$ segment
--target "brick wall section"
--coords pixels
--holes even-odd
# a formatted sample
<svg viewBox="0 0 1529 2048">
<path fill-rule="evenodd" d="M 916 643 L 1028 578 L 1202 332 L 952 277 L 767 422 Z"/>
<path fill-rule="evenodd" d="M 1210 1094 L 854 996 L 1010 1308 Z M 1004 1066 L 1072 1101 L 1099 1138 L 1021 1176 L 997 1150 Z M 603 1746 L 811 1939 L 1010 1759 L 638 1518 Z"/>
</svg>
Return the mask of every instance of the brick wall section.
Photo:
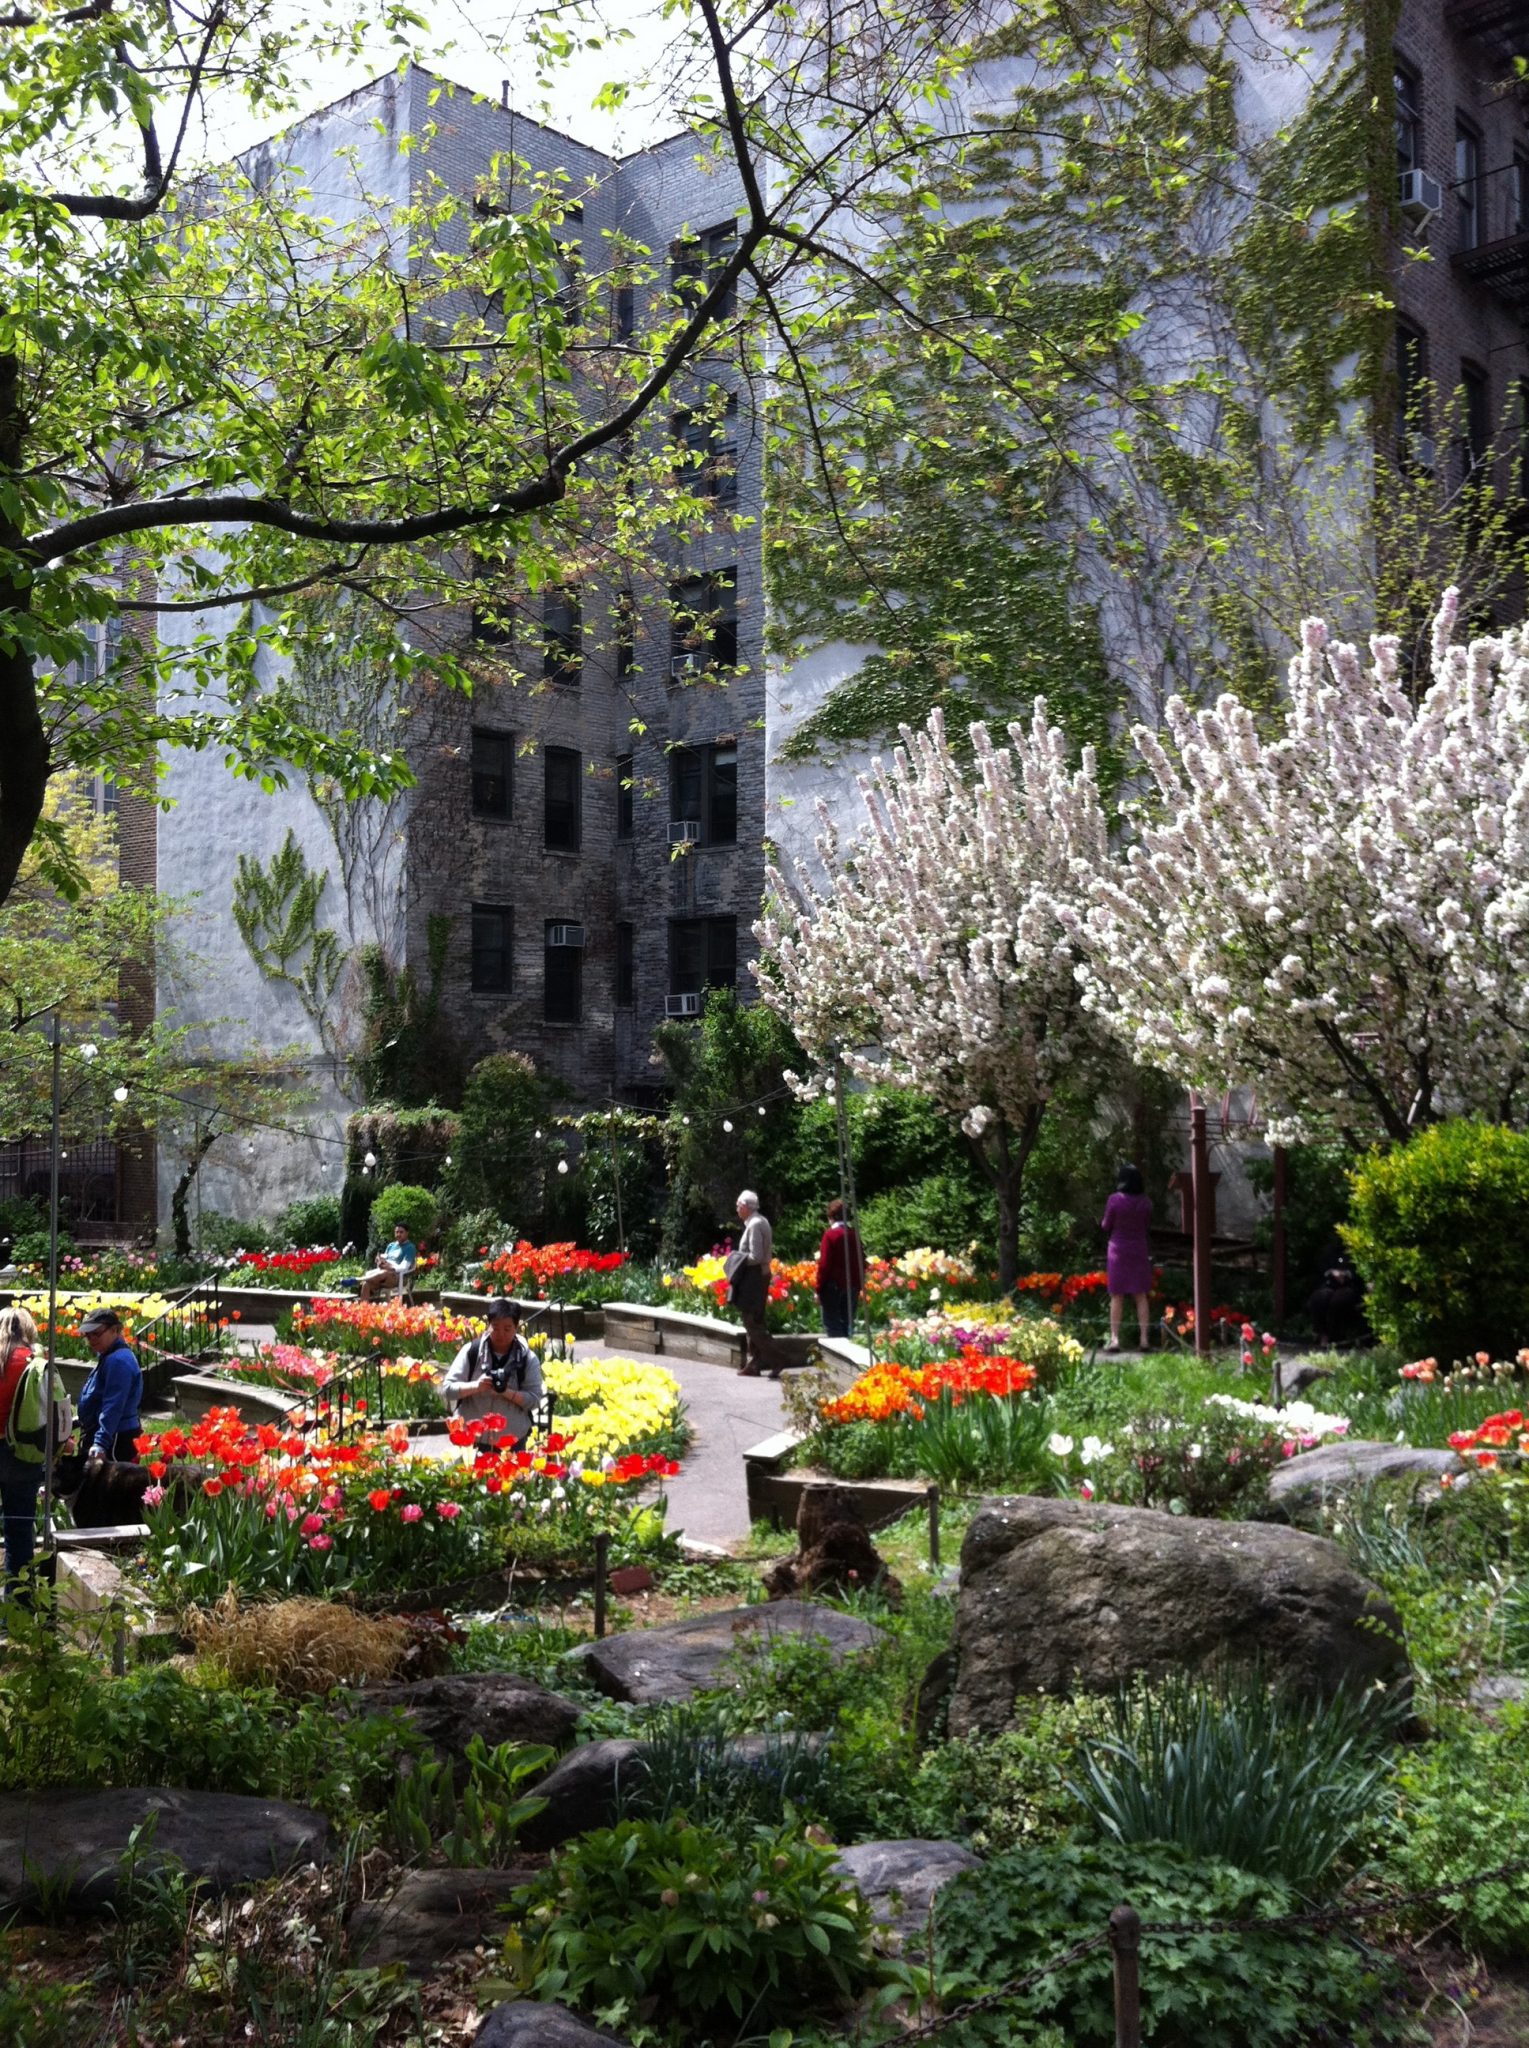
<svg viewBox="0 0 1529 2048">
<path fill-rule="evenodd" d="M 739 993 L 751 995 L 752 926 L 762 894 L 765 760 L 762 601 L 757 523 L 738 536 L 720 524 L 710 537 L 677 553 L 638 597 L 635 676 L 618 680 L 611 617 L 615 586 L 592 582 L 583 587 L 584 659 L 578 688 L 509 682 L 481 687 L 472 701 L 443 697 L 431 706 L 427 738 L 412 751 L 421 782 L 410 824 L 408 952 L 423 961 L 427 918 L 442 911 L 454 920 L 444 985 L 448 1012 L 469 1061 L 492 1050 L 517 1049 L 581 1099 L 640 1093 L 655 1082 L 650 1031 L 665 1016 L 671 917 L 731 913 L 739 922 Z M 697 164 L 695 142 L 681 137 L 618 163 L 526 118 L 462 95 L 429 97 L 434 81 L 416 72 L 410 125 L 436 130 L 423 164 L 453 191 L 470 194 L 496 152 L 512 152 L 541 174 L 563 169 L 585 206 L 581 240 L 588 269 L 603 263 L 602 228 L 616 228 L 647 246 L 660 266 L 682 228 L 705 229 L 738 213 L 740 194 L 713 166 Z M 670 685 L 666 581 L 724 568 L 736 571 L 741 677 L 729 685 Z M 733 739 L 739 748 L 737 845 L 696 850 L 672 861 L 668 841 L 668 747 Z M 575 855 L 543 846 L 543 749 L 573 747 L 583 762 L 581 848 Z M 578 922 L 584 927 L 582 1020 L 576 1025 L 543 1019 L 544 932 L 547 921 Z M 513 816 L 503 821 L 474 818 L 471 805 L 471 731 L 474 723 L 516 735 Z M 471 905 L 476 902 L 513 907 L 513 993 L 506 997 L 471 991 Z M 760 454 L 740 397 L 738 511 L 757 511 L 761 497 Z M 616 922 L 635 926 L 635 1005 L 616 1007 Z M 616 761 L 630 751 L 637 785 L 634 835 L 618 841 Z M 464 607 L 448 630 L 466 638 L 471 616 Z M 710 366 L 712 382 L 735 384 L 725 366 Z M 672 407 L 659 407 L 664 432 Z"/>
<path fill-rule="evenodd" d="M 1495 427 L 1507 419 L 1509 440 L 1515 433 L 1521 380 L 1529 376 L 1529 340 L 1522 317 L 1488 287 L 1463 275 L 1451 259 L 1458 244 L 1458 203 L 1454 190 L 1456 118 L 1462 115 L 1480 133 L 1483 180 L 1483 239 L 1495 239 L 1507 231 L 1508 175 L 1516 151 L 1529 158 L 1529 89 L 1504 90 L 1512 65 L 1500 49 L 1454 31 L 1447 0 L 1404 0 L 1394 38 L 1395 53 L 1420 81 L 1422 137 L 1419 166 L 1437 178 L 1444 189 L 1445 208 L 1422 229 L 1410 227 L 1404 241 L 1428 247 L 1428 261 L 1410 258 L 1401 244 L 1392 252 L 1397 314 L 1427 336 L 1427 373 L 1445 395 L 1460 383 L 1462 364 L 1473 364 L 1487 373 L 1491 419 Z M 1498 481 L 1510 489 L 1519 480 L 1507 473 Z M 1441 447 L 1439 462 L 1458 459 Z"/>
</svg>

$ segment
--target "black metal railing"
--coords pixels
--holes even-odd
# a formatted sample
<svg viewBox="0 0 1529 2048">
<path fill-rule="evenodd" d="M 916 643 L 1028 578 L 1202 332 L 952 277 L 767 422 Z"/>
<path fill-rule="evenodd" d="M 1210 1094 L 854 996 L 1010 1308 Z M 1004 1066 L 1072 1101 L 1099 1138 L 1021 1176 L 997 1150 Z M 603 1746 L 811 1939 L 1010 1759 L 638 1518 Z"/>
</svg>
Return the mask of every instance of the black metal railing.
<svg viewBox="0 0 1529 2048">
<path fill-rule="evenodd" d="M 223 1351 L 225 1336 L 220 1274 L 215 1271 L 179 1292 L 162 1312 L 146 1324 L 135 1327 L 135 1343 L 169 1359 L 191 1362 Z"/>
</svg>

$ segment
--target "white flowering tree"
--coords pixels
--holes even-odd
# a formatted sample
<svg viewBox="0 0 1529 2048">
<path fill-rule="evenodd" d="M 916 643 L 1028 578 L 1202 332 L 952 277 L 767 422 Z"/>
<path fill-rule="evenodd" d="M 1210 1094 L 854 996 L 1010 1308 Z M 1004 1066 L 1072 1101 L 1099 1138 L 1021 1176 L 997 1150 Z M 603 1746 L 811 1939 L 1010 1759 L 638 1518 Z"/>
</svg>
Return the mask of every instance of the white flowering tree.
<svg viewBox="0 0 1529 2048">
<path fill-rule="evenodd" d="M 1070 769 L 1066 742 L 1038 699 L 1030 726 L 1010 725 L 1008 747 L 974 724 L 969 768 L 952 752 L 939 711 L 860 780 L 866 828 L 846 844 L 820 804 L 819 875 L 774 872 L 772 908 L 756 930 L 763 950 L 759 973 L 764 994 L 816 1059 L 863 1077 L 918 1087 L 960 1121 L 996 1191 L 1001 1286 L 1015 1280 L 1022 1180 L 1049 1100 L 1060 1083 L 1085 1084 L 1092 1069 L 1110 1056 L 1107 1032 L 1081 1007 L 1077 947 L 1064 925 L 1063 907 L 1081 900 L 1106 859 L 1106 830 L 1090 751 Z"/>
<path fill-rule="evenodd" d="M 1415 1126 L 1463 1112 L 1522 1127 L 1529 1115 L 1529 644 L 1520 630 L 1461 644 L 1454 638 L 1459 596 L 1448 590 L 1434 624 L 1431 686 L 1415 704 L 1399 683 L 1397 640 L 1375 637 L 1368 669 L 1354 646 L 1330 643 L 1320 620 L 1305 623 L 1281 730 L 1266 739 L 1252 712 L 1232 695 L 1199 712 L 1173 699 L 1162 735 L 1138 729 L 1134 740 L 1156 791 L 1137 811 L 1135 841 L 1115 869 L 1094 883 L 1094 902 L 1078 925 L 1087 947 L 1085 1002 L 1123 1036 L 1136 1058 L 1202 1087 L 1249 1081 L 1260 1091 L 1275 1137 L 1334 1132 L 1354 1144 L 1403 1140 Z"/>
</svg>

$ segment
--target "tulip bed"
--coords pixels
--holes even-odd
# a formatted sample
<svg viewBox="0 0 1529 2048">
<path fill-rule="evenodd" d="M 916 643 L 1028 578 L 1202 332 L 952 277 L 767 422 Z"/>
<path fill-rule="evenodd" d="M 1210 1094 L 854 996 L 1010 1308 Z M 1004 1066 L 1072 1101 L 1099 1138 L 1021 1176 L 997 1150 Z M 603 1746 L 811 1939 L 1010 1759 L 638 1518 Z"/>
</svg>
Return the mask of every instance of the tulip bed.
<svg viewBox="0 0 1529 2048">
<path fill-rule="evenodd" d="M 150 1532 L 146 1556 L 151 1587 L 166 1604 L 205 1603 L 231 1589 L 250 1597 L 396 1595 L 446 1586 L 516 1561 L 543 1567 L 587 1567 L 597 1532 L 611 1532 L 620 1551 L 650 1544 L 663 1534 L 663 1502 L 640 1502 L 638 1490 L 679 1470 L 673 1459 L 634 1451 L 600 1458 L 582 1456 L 570 1440 L 556 1433 L 529 1450 L 517 1446 L 501 1417 L 452 1426 L 452 1443 L 473 1452 L 469 1461 L 410 1456 L 410 1439 L 401 1424 L 347 1443 L 323 1442 L 275 1425 L 248 1423 L 233 1406 L 214 1409 L 191 1429 L 172 1429 L 139 1440 L 154 1480 L 143 1503 Z M 201 1472 L 184 1504 L 168 1480 L 172 1463 L 187 1463 Z"/>
<path fill-rule="evenodd" d="M 923 1247 L 892 1259 L 868 1258 L 862 1310 L 879 1327 L 891 1314 L 923 1311 L 944 1298 L 976 1298 L 991 1291 L 994 1275 L 980 1274 L 969 1258 Z M 773 1264 L 766 1311 L 768 1327 L 783 1333 L 813 1331 L 821 1327 L 814 1260 L 777 1262 Z M 738 1319 L 729 1302 L 725 1269 L 726 1247 L 721 1247 L 676 1272 L 661 1274 L 662 1299 L 684 1311 Z"/>
<path fill-rule="evenodd" d="M 161 1293 L 92 1289 L 64 1292 L 57 1294 L 57 1322 L 54 1334 L 54 1356 L 68 1360 L 91 1361 L 94 1357 L 79 1328 L 87 1312 L 103 1306 L 112 1309 L 121 1319 L 125 1339 L 131 1346 L 143 1330 L 169 1316 L 164 1328 L 153 1334 L 162 1346 L 197 1356 L 227 1349 L 237 1316 L 215 1318 L 201 1312 L 194 1304 L 177 1305 Z M 32 1316 L 44 1346 L 49 1336 L 49 1297 L 45 1292 L 18 1298 L 18 1305 Z"/>
<path fill-rule="evenodd" d="M 276 1322 L 278 1338 L 348 1357 L 374 1355 L 386 1358 L 410 1357 L 447 1364 L 465 1342 L 482 1331 L 483 1321 L 430 1306 L 404 1303 L 395 1298 L 370 1303 L 356 1299 L 319 1297 L 306 1304 L 298 1304 Z"/>
</svg>

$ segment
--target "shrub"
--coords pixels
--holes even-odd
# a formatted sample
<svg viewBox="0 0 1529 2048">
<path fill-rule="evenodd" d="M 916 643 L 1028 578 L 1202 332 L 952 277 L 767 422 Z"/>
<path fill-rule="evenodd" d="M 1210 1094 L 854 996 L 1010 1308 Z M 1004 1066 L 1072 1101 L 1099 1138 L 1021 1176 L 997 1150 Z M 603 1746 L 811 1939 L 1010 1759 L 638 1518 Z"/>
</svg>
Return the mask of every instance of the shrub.
<svg viewBox="0 0 1529 2048">
<path fill-rule="evenodd" d="M 514 1896 L 517 1927 L 506 1939 L 510 1965 L 530 1996 L 600 2013 L 606 2023 L 628 2030 L 642 2006 L 658 2038 L 674 2042 L 709 2033 L 715 2041 L 762 2037 L 770 2030 L 844 2006 L 880 1973 L 870 1948 L 871 1918 L 862 1896 L 835 1873 L 836 1851 L 792 1832 L 756 1826 L 741 1834 L 649 1819 L 591 1832 L 557 1853 L 549 1871 Z"/>
<path fill-rule="evenodd" d="M 931 1748 L 921 1761 L 916 1779 L 910 1789 L 906 1833 L 923 1838 L 961 1837 L 984 1855 L 1061 1838 L 1077 1826 L 1078 1802 L 1066 1781 L 1080 1769 L 1085 1736 L 1106 1734 L 1111 1718 L 1110 1701 L 1099 1696 L 1015 1699 L 1013 1727 L 991 1738 L 954 1739 Z"/>
<path fill-rule="evenodd" d="M 396 1226 L 402 1224 L 416 1244 L 429 1238 L 435 1229 L 437 1210 L 436 1199 L 428 1189 L 406 1183 L 398 1183 L 382 1189 L 373 1201 L 370 1214 L 370 1230 L 374 1243 L 385 1244 L 391 1239 Z"/>
<path fill-rule="evenodd" d="M 1179 1675 L 1116 1697 L 1110 1733 L 1085 1737 L 1071 1789 L 1099 1832 L 1128 1847 L 1166 1841 L 1194 1856 L 1283 1880 L 1303 1892 L 1321 1886 L 1371 1816 L 1380 1799 L 1389 1761 L 1378 1746 L 1387 1724 L 1370 1699 L 1341 1698 L 1316 1705 L 1297 1702 L 1254 1675 L 1207 1685 Z"/>
<path fill-rule="evenodd" d="M 737 1829 L 751 1823 L 781 1827 L 791 1811 L 806 1819 L 822 1819 L 828 1807 L 828 1788 L 836 1767 L 827 1747 L 794 1732 L 775 1730 L 741 1751 L 733 1719 L 722 1702 L 715 1699 L 670 1704 L 652 1717 L 639 1750 L 622 1770 L 624 1815 L 667 1821 L 681 1814 L 695 1824 Z"/>
<path fill-rule="evenodd" d="M 957 1246 L 991 1239 L 991 1194 L 972 1179 L 939 1173 L 875 1195 L 862 1203 L 858 1220 L 865 1245 L 880 1255 L 891 1259 L 917 1247 L 934 1244 Z"/>
<path fill-rule="evenodd" d="M 1529 1955 L 1529 1885 L 1522 1871 L 1483 1885 L 1467 1880 L 1522 1856 L 1529 1831 L 1529 1782 L 1523 1763 L 1529 1748 L 1529 1706 L 1503 1705 L 1489 1724 L 1466 1712 L 1450 1718 L 1433 1742 L 1403 1753 L 1396 1770 L 1397 1809 L 1387 1853 L 1387 1875 L 1407 1890 L 1438 1890 L 1443 1896 L 1420 1910 L 1430 1929 L 1437 1927 L 1447 1909 L 1461 1940 L 1469 1947 L 1520 1958 Z"/>
<path fill-rule="evenodd" d="M 1510 1357 L 1529 1337 L 1529 1271 L 1521 1247 L 1523 1218 L 1529 1211 L 1529 1136 L 1465 1119 L 1427 1128 L 1404 1147 L 1369 1157 L 1355 1173 L 1350 1221 L 1342 1233 L 1369 1288 L 1368 1311 L 1378 1333 L 1411 1357 L 1432 1355 L 1446 1362 L 1487 1348 L 1494 1357 Z"/>
<path fill-rule="evenodd" d="M 204 1209 L 198 1220 L 198 1248 L 201 1253 L 224 1257 L 236 1251 L 263 1251 L 275 1248 L 275 1237 L 269 1225 L 256 1221 L 231 1217 L 212 1209 Z"/>
<path fill-rule="evenodd" d="M 514 1853 L 520 1828 L 547 1805 L 543 1797 L 517 1791 L 524 1779 L 544 1773 L 556 1754 L 549 1746 L 503 1743 L 490 1750 L 480 1734 L 473 1735 L 465 1749 L 466 1781 L 459 1788 L 452 1759 L 421 1759 L 393 1792 L 384 1815 L 384 1834 L 399 1856 L 425 1861 L 438 1852 L 452 1867 L 502 1867 Z"/>
<path fill-rule="evenodd" d="M 308 1197 L 293 1201 L 282 1211 L 277 1223 L 278 1233 L 292 1246 L 334 1245 L 340 1242 L 341 1216 L 341 1198 L 337 1194 Z"/>
<path fill-rule="evenodd" d="M 1274 1920 L 1300 1909 L 1288 1885 L 1161 1846 L 1129 1850 L 1113 1844 L 1014 1849 L 945 1889 L 935 1907 L 941 1967 L 987 1986 L 1032 1973 L 1084 1936 L 1104 1932 L 1112 1909 L 1127 1898 L 1147 1924 Z M 1254 1928 L 1237 1933 L 1144 1934 L 1141 1961 L 1142 2037 L 1156 2048 L 1299 2048 L 1334 2035 L 1352 2047 L 1405 2038 L 1405 2024 L 1391 2018 L 1382 2001 L 1395 1973 L 1389 1958 L 1365 1948 L 1352 1932 L 1323 1936 L 1308 1926 Z M 946 2028 L 941 2038 L 955 2048 L 1039 2042 L 1044 2026 L 1058 2023 L 1069 2048 L 1111 2048 L 1116 2039 L 1110 1952 L 1105 1946 L 1043 1975 L 1025 1992 Z"/>
<path fill-rule="evenodd" d="M 476 1208 L 514 1219 L 521 1232 L 532 1233 L 539 1229 L 544 1198 L 541 1183 L 543 1150 L 532 1134 L 548 1113 L 549 1091 L 530 1060 L 517 1053 L 499 1053 L 481 1060 L 468 1075 L 452 1149 L 452 1164 L 444 1172 L 441 1186 L 453 1213 Z"/>
<path fill-rule="evenodd" d="M 236 1685 L 268 1685 L 286 1693 L 326 1693 L 341 1685 L 383 1681 L 395 1676 L 409 1650 L 408 1625 L 396 1619 L 368 1617 L 340 1603 L 305 1597 L 241 1606 L 231 1587 L 211 1611 L 190 1610 L 185 1623 L 198 1650 Z"/>
</svg>

